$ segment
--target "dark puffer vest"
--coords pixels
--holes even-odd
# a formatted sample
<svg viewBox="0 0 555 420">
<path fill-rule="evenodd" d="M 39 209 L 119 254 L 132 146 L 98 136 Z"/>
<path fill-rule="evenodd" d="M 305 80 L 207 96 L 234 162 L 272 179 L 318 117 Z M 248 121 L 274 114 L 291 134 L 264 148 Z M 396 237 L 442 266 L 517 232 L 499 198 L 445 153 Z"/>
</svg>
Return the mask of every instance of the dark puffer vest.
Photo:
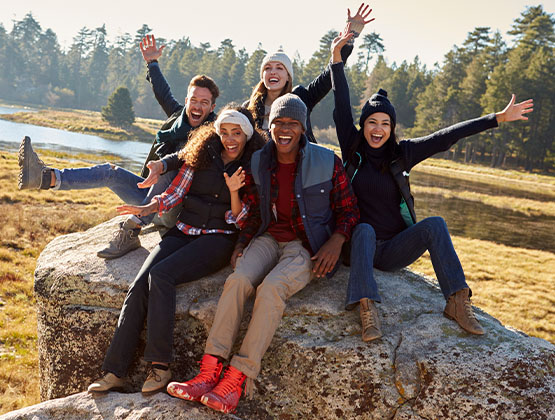
<svg viewBox="0 0 555 420">
<path fill-rule="evenodd" d="M 212 159 L 210 166 L 204 169 L 195 170 L 192 182 L 189 190 L 187 194 L 183 199 L 183 208 L 179 215 L 178 220 L 189 225 L 203 229 L 220 229 L 230 231 L 236 231 L 237 229 L 234 224 L 228 224 L 225 220 L 225 212 L 231 208 L 231 200 L 230 193 L 223 176 L 224 171 L 231 176 L 238 168 L 243 163 L 239 160 L 233 161 L 224 166 L 221 156 L 221 143 L 214 142 L 207 145 L 208 152 Z"/>
</svg>

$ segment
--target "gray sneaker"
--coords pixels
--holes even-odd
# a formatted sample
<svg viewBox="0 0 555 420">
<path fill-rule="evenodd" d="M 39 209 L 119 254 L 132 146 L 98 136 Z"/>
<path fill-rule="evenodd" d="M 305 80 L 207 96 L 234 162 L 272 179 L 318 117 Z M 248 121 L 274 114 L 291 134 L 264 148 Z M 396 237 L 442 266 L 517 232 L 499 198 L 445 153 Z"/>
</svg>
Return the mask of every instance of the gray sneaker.
<svg viewBox="0 0 555 420">
<path fill-rule="evenodd" d="M 108 246 L 104 249 L 97 252 L 97 256 L 102 258 L 109 259 L 119 258 L 120 257 L 135 249 L 139 248 L 141 244 L 138 236 L 141 230 L 140 226 L 136 228 L 130 226 L 132 222 L 128 221 L 120 223 L 120 227 L 117 232 L 115 232 Z"/>
<path fill-rule="evenodd" d="M 27 136 L 25 136 L 20 145 L 18 157 L 18 161 L 20 168 L 18 179 L 18 189 L 46 189 L 50 188 L 51 172 L 52 168 L 47 167 L 34 151 L 31 144 L 31 139 Z"/>
</svg>

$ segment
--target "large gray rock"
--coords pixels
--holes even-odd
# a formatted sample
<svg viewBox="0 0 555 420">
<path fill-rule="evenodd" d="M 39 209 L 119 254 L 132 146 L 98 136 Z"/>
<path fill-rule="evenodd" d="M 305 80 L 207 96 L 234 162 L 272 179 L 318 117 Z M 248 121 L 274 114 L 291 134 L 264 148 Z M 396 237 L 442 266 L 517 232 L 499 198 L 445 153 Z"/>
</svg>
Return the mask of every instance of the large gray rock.
<svg viewBox="0 0 555 420">
<path fill-rule="evenodd" d="M 555 419 L 555 345 L 502 326 L 496 319 L 478 310 L 478 318 L 487 331 L 485 336 L 471 336 L 441 315 L 444 305 L 443 297 L 434 283 L 407 271 L 392 273 L 376 272 L 383 300 L 379 307 L 384 338 L 366 345 L 360 338 L 360 324 L 357 312 L 346 312 L 343 308 L 348 272 L 344 266 L 332 279 L 316 280 L 289 301 L 283 320 L 264 359 L 254 399 L 241 401 L 236 417 L 247 419 L 279 418 L 284 419 L 316 418 L 409 419 L 438 418 L 461 419 Z M 149 251 L 141 248 L 117 260 L 107 261 L 96 258 L 95 251 L 105 243 L 119 220 L 115 219 L 88 231 L 57 238 L 46 247 L 38 260 L 35 285 L 39 315 L 39 340 L 41 395 L 43 399 L 62 397 L 83 390 L 99 374 L 103 356 L 111 338 L 127 288 Z M 164 395 L 146 398 L 136 393 L 144 379 L 145 367 L 138 356 L 130 372 L 129 394 L 110 394 L 96 398 L 83 393 L 20 410 L 0 418 L 43 419 L 122 418 L 220 418 L 197 404 L 182 402 Z M 229 268 L 216 275 L 179 287 L 175 334 L 176 362 L 171 366 L 176 380 L 184 380 L 194 375 L 215 310 L 218 297 Z M 157 231 L 141 235 L 142 244 L 150 250 L 160 240 Z"/>
</svg>

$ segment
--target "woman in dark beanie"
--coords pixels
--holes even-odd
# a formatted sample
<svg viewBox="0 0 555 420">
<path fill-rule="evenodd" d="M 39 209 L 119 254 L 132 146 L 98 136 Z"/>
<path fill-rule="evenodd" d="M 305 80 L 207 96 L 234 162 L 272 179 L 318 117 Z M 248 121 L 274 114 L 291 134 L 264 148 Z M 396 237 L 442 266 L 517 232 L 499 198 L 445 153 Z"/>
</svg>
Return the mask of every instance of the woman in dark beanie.
<svg viewBox="0 0 555 420">
<path fill-rule="evenodd" d="M 316 142 L 311 128 L 310 115 L 314 107 L 327 95 L 331 88 L 331 80 L 329 64 L 307 87 L 299 85 L 293 88 L 293 81 L 294 73 L 291 59 L 280 49 L 275 52 L 266 54 L 260 66 L 260 80 L 254 87 L 250 97 L 243 105 L 252 112 L 258 129 L 269 130 L 268 119 L 271 106 L 274 100 L 287 93 L 292 93 L 300 97 L 307 107 L 308 111 L 306 125 L 306 135 L 309 141 Z M 365 25 L 375 19 L 365 20 L 372 10 L 362 3 L 355 16 L 351 16 L 348 8 L 347 22 L 354 34 L 352 40 L 341 49 L 341 59 L 345 62 L 352 52 L 354 40 L 363 29 Z"/>
<path fill-rule="evenodd" d="M 462 328 L 473 334 L 485 334 L 474 314 L 470 302 L 471 292 L 466 282 L 464 273 L 454 248 L 444 220 L 440 217 L 429 217 L 417 223 L 407 178 L 409 171 L 418 163 L 439 152 L 447 150 L 459 140 L 497 126 L 501 122 L 527 120 L 526 114 L 532 111 L 532 99 L 516 104 L 514 95 L 503 111 L 453 125 L 425 137 L 397 142 L 395 133 L 396 121 L 395 109 L 387 97 L 387 92 L 381 89 L 368 100 L 363 107 L 360 122 L 360 130 L 355 127 L 351 113 L 348 86 L 339 52 L 341 48 L 352 36 L 347 29 L 347 34 L 341 34 L 333 42 L 331 47 L 333 55 L 331 69 L 335 101 L 334 120 L 343 158 L 359 205 L 361 223 L 353 230 L 351 242 L 351 270 L 347 293 L 346 309 L 353 309 L 359 302 L 362 325 L 362 337 L 364 341 L 371 341 L 382 336 L 377 309 L 374 303 L 381 301 L 376 282 L 373 276 L 373 267 L 386 271 L 396 270 L 409 265 L 428 250 L 442 292 L 447 302 L 444 312 L 445 316 L 456 321 Z"/>
</svg>

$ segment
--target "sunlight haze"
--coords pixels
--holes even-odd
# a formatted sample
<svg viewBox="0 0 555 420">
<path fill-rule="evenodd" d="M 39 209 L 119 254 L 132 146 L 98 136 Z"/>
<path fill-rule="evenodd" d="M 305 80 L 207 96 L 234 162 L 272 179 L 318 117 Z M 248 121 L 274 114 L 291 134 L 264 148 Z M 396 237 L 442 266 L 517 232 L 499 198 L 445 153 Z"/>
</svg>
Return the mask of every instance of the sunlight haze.
<svg viewBox="0 0 555 420">
<path fill-rule="evenodd" d="M 187 36 L 197 46 L 202 42 L 208 42 L 216 48 L 224 38 L 230 38 L 236 47 L 245 49 L 250 55 L 260 42 L 265 50 L 275 50 L 281 45 L 290 56 L 297 52 L 305 62 L 319 46 L 319 39 L 330 29 L 343 30 L 347 6 L 355 14 L 360 2 L 342 0 L 330 2 L 282 0 L 278 2 L 268 2 L 249 0 L 238 2 L 219 1 L 205 2 L 188 2 L 167 0 L 162 3 L 124 0 L 118 1 L 98 0 L 94 2 L 51 0 L 47 2 L 37 0 L 3 3 L 0 23 L 10 32 L 13 20 L 20 20 L 30 11 L 43 29 L 50 28 L 57 34 L 61 47 L 66 49 L 71 45 L 72 39 L 81 27 L 96 28 L 105 23 L 110 41 L 126 31 L 133 35 L 145 23 L 152 27 L 154 35 L 176 40 Z M 375 31 L 382 37 L 386 50 L 384 54 L 389 63 L 411 61 L 417 54 L 421 61 L 430 67 L 436 62 L 441 63 L 444 55 L 455 45 L 461 45 L 468 33 L 478 26 L 487 26 L 500 31 L 507 42 L 511 40 L 506 34 L 515 19 L 530 5 L 542 4 L 547 13 L 555 13 L 555 0 L 536 2 L 517 0 L 468 1 L 464 2 L 433 0 L 419 1 L 379 1 L 370 3 L 376 20 L 367 26 L 364 33 Z"/>
</svg>

